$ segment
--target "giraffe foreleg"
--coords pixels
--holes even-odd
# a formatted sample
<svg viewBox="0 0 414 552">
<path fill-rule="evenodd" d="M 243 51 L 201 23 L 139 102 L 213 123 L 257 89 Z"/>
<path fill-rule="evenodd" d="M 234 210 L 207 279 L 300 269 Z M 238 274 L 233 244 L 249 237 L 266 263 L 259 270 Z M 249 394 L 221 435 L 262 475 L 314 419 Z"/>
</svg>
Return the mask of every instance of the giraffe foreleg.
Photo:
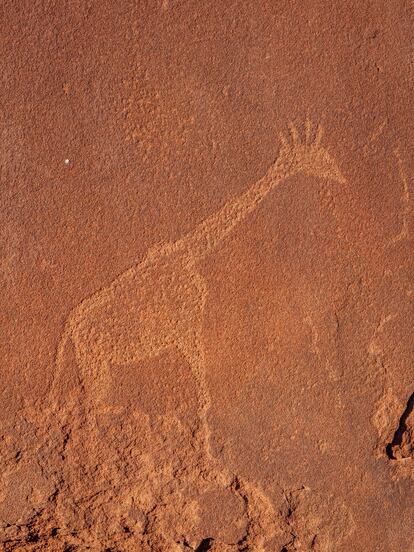
<svg viewBox="0 0 414 552">
<path fill-rule="evenodd" d="M 101 448 L 99 445 L 101 438 L 99 427 L 99 413 L 102 412 L 107 403 L 109 386 L 110 381 L 109 362 L 93 352 L 88 352 L 82 347 L 76 344 L 76 359 L 79 369 L 83 393 L 81 409 L 86 438 L 88 441 L 88 455 L 91 462 L 98 462 L 99 451 Z"/>
<path fill-rule="evenodd" d="M 205 354 L 201 336 L 201 327 L 200 330 L 192 332 L 188 337 L 185 348 L 182 352 L 189 363 L 196 383 L 199 408 L 199 415 L 196 435 L 198 438 L 200 450 L 203 454 L 205 466 L 204 477 L 222 486 L 228 486 L 231 482 L 233 476 L 230 471 L 223 466 L 221 461 L 214 456 L 211 446 L 211 432 L 208 420 L 208 414 L 211 404 L 211 397 L 206 378 L 206 365 Z"/>
<path fill-rule="evenodd" d="M 201 332 L 196 331 L 187 337 L 184 347 L 180 349 L 189 363 L 197 385 L 197 391 L 200 417 L 204 419 L 207 415 L 209 409 L 211 405 L 211 398 L 206 379 L 206 364 L 204 348 L 202 343 Z"/>
</svg>

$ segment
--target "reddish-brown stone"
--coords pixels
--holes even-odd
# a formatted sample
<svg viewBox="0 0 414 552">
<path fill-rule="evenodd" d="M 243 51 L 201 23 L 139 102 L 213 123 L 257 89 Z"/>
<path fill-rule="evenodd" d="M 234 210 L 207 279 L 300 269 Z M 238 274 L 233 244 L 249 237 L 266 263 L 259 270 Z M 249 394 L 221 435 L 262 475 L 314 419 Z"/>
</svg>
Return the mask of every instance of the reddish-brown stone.
<svg viewBox="0 0 414 552">
<path fill-rule="evenodd" d="M 3 0 L 1 7 L 0 176 L 1 359 L 0 458 L 0 549 L 7 551 L 102 551 L 413 552 L 414 530 L 413 196 L 414 192 L 413 81 L 414 10 L 411 1 L 217 1 Z"/>
</svg>

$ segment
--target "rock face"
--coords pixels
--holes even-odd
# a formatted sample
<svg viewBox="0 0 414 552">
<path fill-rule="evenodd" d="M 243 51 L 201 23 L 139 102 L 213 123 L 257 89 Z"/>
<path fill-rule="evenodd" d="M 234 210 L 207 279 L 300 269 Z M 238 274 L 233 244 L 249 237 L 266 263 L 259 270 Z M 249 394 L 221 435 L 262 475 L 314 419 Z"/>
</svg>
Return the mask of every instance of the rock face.
<svg viewBox="0 0 414 552">
<path fill-rule="evenodd" d="M 1 300 L 0 549 L 5 551 L 220 552 L 412 552 L 414 539 L 414 275 L 413 248 L 414 140 L 412 129 L 414 10 L 410 2 L 300 1 L 221 2 L 209 0 L 129 2 L 65 1 L 3 2 L 0 113 L 1 214 L 0 235 Z"/>
</svg>

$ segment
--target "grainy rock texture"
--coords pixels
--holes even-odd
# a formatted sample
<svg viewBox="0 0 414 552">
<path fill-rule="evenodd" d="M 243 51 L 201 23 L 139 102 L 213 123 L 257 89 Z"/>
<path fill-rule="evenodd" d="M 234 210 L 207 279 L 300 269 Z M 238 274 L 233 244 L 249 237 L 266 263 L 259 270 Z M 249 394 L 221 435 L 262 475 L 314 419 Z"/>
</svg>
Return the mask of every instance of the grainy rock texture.
<svg viewBox="0 0 414 552">
<path fill-rule="evenodd" d="M 405 0 L 230 0 L 2 0 L 1 5 L 0 177 L 1 361 L 0 456 L 0 550 L 8 551 L 95 552 L 246 552 L 414 552 L 414 263 L 413 259 L 414 151 L 413 119 L 414 67 L 414 4 Z"/>
</svg>

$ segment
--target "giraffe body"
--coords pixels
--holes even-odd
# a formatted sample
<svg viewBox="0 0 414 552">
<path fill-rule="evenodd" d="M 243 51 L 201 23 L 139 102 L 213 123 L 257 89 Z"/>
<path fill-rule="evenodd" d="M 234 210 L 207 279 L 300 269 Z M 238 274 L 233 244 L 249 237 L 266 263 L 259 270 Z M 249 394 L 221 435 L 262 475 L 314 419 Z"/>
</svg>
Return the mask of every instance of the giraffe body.
<svg viewBox="0 0 414 552">
<path fill-rule="evenodd" d="M 91 353 L 106 361 L 119 364 L 133 362 L 159 353 L 166 348 L 175 346 L 179 348 L 184 344 L 183 336 L 187 335 L 202 313 L 203 297 L 206 291 L 205 285 L 194 264 L 181 254 L 175 255 L 162 252 L 158 259 L 146 260 L 130 269 L 119 277 L 109 286 L 101 290 L 82 302 L 72 312 L 68 321 L 75 344 L 82 342 L 82 346 L 87 347 Z"/>
</svg>

